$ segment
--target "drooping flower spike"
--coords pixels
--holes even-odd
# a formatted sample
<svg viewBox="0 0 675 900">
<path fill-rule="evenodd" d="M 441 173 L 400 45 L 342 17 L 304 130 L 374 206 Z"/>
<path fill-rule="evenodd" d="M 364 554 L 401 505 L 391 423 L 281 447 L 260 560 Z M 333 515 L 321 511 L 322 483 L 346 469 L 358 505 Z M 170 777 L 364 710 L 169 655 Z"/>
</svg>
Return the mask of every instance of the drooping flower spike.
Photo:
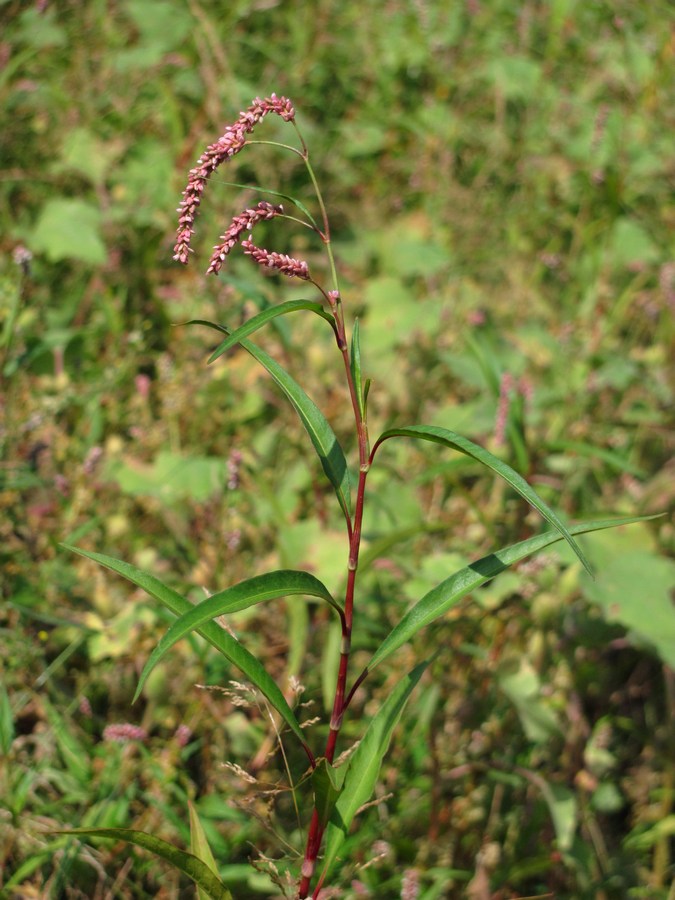
<svg viewBox="0 0 675 900">
<path fill-rule="evenodd" d="M 240 152 L 246 143 L 247 136 L 251 134 L 257 124 L 269 113 L 277 114 L 287 123 L 295 118 L 295 110 L 290 100 L 285 97 L 277 97 L 274 93 L 264 99 L 256 98 L 248 108 L 242 112 L 235 123 L 227 127 L 222 136 L 213 144 L 209 145 L 190 172 L 187 186 L 183 194 L 183 199 L 178 209 L 179 221 L 173 258 L 183 264 L 187 264 L 189 258 L 191 238 L 194 231 L 194 224 L 205 187 L 210 176 L 221 164 Z"/>
<path fill-rule="evenodd" d="M 227 230 L 220 237 L 221 243 L 215 247 L 206 274 L 218 274 L 228 254 L 240 239 L 244 232 L 251 232 L 255 224 L 261 221 L 268 220 L 283 213 L 283 207 L 274 205 L 261 200 L 256 207 L 247 209 L 239 215 L 235 216 Z"/>
</svg>

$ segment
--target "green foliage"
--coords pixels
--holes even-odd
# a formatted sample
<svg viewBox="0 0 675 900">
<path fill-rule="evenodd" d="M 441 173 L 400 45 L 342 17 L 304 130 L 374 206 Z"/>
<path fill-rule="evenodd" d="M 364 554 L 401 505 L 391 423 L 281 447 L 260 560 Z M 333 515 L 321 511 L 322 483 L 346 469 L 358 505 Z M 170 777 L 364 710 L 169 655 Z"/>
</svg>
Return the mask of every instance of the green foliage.
<svg viewBox="0 0 675 900">
<path fill-rule="evenodd" d="M 191 801 L 233 896 L 283 894 L 304 850 L 293 800 L 304 811 L 314 795 L 298 740 L 299 706 L 334 694 L 341 639 L 329 609 L 292 600 L 241 610 L 227 620 L 240 643 L 270 679 L 262 693 L 240 694 L 228 656 L 190 635 L 151 676 L 132 716 L 152 731 L 146 740 L 119 746 L 104 738 L 105 725 L 126 721 L 139 672 L 162 634 L 208 595 L 266 570 L 306 568 L 337 596 L 346 577 L 342 522 L 357 484 L 346 464 L 354 459 L 332 336 L 311 317 L 276 315 L 260 346 L 304 390 L 328 424 L 306 422 L 324 469 L 335 439 L 326 494 L 317 468 L 297 462 L 304 435 L 254 360 L 238 352 L 208 369 L 204 333 L 168 327 L 198 316 L 236 327 L 306 295 L 307 285 L 285 290 L 233 257 L 219 282 L 170 265 L 174 212 L 188 166 L 256 92 L 282 91 L 294 99 L 326 197 L 349 322 L 358 315 L 349 352 L 361 415 L 372 376 L 368 415 L 375 434 L 412 420 L 459 432 L 523 475 L 542 500 L 578 523 L 609 509 L 626 518 L 673 509 L 669 360 L 672 343 L 672 10 L 669 4 L 506 3 L 390 4 L 386 18 L 350 1 L 320 3 L 313 16 L 296 16 L 283 4 L 254 12 L 250 4 L 159 3 L 149 18 L 144 4 L 21 4 L 2 4 L 0 234 L 0 894 L 187 897 L 188 879 L 134 851 L 129 869 L 110 840 L 95 846 L 43 832 L 72 824 L 141 830 L 194 851 Z M 598 533 L 582 544 L 597 576 L 590 580 L 561 541 L 482 584 L 409 638 L 360 685 L 344 723 L 344 747 L 363 736 L 355 722 L 372 720 L 415 653 L 439 656 L 419 685 L 379 777 L 385 790 L 343 843 L 333 878 L 356 894 L 398 898 L 411 871 L 423 897 L 463 897 L 482 886 L 519 896 L 668 898 L 673 875 L 672 830 L 672 517 Z M 372 469 L 359 566 L 359 612 L 352 653 L 355 673 L 363 669 L 424 596 L 469 559 L 488 558 L 495 548 L 539 539 L 538 524 L 506 483 L 482 476 L 474 459 L 458 454 L 421 455 L 418 442 L 391 442 Z M 291 203 L 310 225 L 321 221 L 296 159 L 260 145 L 238 158 L 237 182 L 217 172 L 198 219 L 194 259 L 204 260 L 230 214 L 252 202 L 251 185 Z M 163 583 L 194 586 L 190 593 L 154 608 L 87 558 L 56 551 L 63 537 L 91 553 L 107 549 Z M 265 244 L 309 259 L 314 274 L 325 274 L 309 231 L 265 225 Z M 264 137 L 285 139 L 284 123 L 268 121 Z M 258 780 L 252 783 L 222 764 L 236 762 Z M 291 674 L 303 682 L 302 703 L 287 683 Z M 27 262 L 11 256 L 20 245 L 34 254 Z M 212 622 L 214 643 L 229 634 Z M 173 735 L 189 725 L 187 745 Z"/>
</svg>

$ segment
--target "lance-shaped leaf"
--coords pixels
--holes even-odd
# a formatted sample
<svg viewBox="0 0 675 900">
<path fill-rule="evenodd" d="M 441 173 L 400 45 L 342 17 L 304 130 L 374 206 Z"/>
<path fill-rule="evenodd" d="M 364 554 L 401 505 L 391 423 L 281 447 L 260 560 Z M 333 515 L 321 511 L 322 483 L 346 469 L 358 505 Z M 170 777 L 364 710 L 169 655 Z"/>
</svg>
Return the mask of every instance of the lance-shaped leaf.
<svg viewBox="0 0 675 900">
<path fill-rule="evenodd" d="M 119 828 L 80 828 L 58 831 L 56 833 L 104 838 L 130 843 L 150 851 L 170 863 L 190 878 L 205 895 L 212 900 L 233 900 L 232 895 L 217 875 L 207 864 L 191 853 L 182 850 L 167 842 L 148 833 L 136 830 Z"/>
<path fill-rule="evenodd" d="M 417 438 L 441 444 L 463 453 L 479 462 L 499 475 L 552 525 L 556 528 L 569 544 L 588 572 L 592 575 L 590 564 L 564 524 L 557 515 L 538 495 L 525 479 L 504 462 L 483 448 L 461 435 L 447 429 L 434 426 L 407 426 L 407 427 L 391 429 L 382 434 L 373 448 L 371 457 L 373 457 L 379 445 L 385 440 L 397 436 Z"/>
<path fill-rule="evenodd" d="M 407 612 L 378 648 L 369 663 L 366 671 L 370 671 L 422 629 L 456 605 L 462 598 L 518 561 L 563 539 L 559 533 L 551 531 L 530 538 L 482 558 L 458 571 L 431 590 Z M 642 521 L 645 517 L 593 521 L 572 526 L 570 530 L 572 534 L 581 534 Z"/>
<path fill-rule="evenodd" d="M 335 330 L 334 318 L 326 311 L 320 303 L 304 300 L 291 300 L 266 309 L 249 319 L 241 326 L 232 332 L 216 349 L 209 358 L 208 363 L 212 363 L 228 350 L 275 318 L 295 311 L 306 310 L 311 311 L 327 320 Z"/>
<path fill-rule="evenodd" d="M 384 757 L 388 749 L 392 734 L 400 718 L 408 698 L 428 665 L 426 661 L 417 666 L 401 680 L 389 695 L 370 722 L 362 740 L 352 755 L 338 796 L 331 812 L 326 831 L 326 841 L 322 879 L 330 870 L 347 835 L 353 819 L 361 807 L 368 802 L 374 790 Z"/>
<path fill-rule="evenodd" d="M 342 789 L 342 781 L 345 774 L 344 770 L 335 769 L 324 757 L 317 761 L 316 766 L 312 773 L 311 778 L 314 795 L 314 806 L 318 816 L 321 827 L 325 828 Z"/>
<path fill-rule="evenodd" d="M 212 621 L 199 626 L 198 632 L 217 649 L 257 687 L 283 719 L 306 748 L 304 735 L 294 714 L 280 689 L 258 660 L 225 630 Z M 127 563 L 99 553 L 84 550 L 65 544 L 61 545 L 67 549 L 92 560 L 110 569 L 144 590 L 176 615 L 181 616 L 193 610 L 193 605 L 174 590 L 165 585 L 155 577 Z"/>
<path fill-rule="evenodd" d="M 351 342 L 350 365 L 351 373 L 361 417 L 365 422 L 366 416 L 366 399 L 362 377 L 362 371 L 360 345 L 360 333 L 358 317 L 354 322 Z"/>
<path fill-rule="evenodd" d="M 188 802 L 190 825 L 190 852 L 208 866 L 212 871 L 217 871 L 217 866 L 201 821 L 194 805 L 189 800 Z M 198 896 L 199 900 L 208 900 L 208 894 L 203 889 L 198 887 Z"/>
<path fill-rule="evenodd" d="M 351 493 L 349 469 L 342 449 L 331 427 L 319 409 L 290 375 L 273 359 L 259 347 L 247 340 L 239 340 L 240 345 L 263 366 L 286 395 L 298 414 L 310 438 L 319 458 L 325 474 L 333 486 L 342 509 L 347 519 L 351 517 Z M 194 320 L 189 324 L 198 324 L 205 325 L 226 334 L 230 334 L 230 329 L 206 320 Z"/>
<path fill-rule="evenodd" d="M 152 670 L 178 640 L 207 623 L 218 616 L 235 612 L 274 598 L 293 595 L 301 595 L 318 598 L 326 601 L 342 615 L 342 611 L 327 589 L 317 578 L 306 572 L 290 570 L 280 570 L 248 579 L 210 597 L 198 604 L 193 606 L 175 622 L 158 643 L 145 665 L 140 677 L 134 700 L 138 698 L 148 676 Z"/>
</svg>

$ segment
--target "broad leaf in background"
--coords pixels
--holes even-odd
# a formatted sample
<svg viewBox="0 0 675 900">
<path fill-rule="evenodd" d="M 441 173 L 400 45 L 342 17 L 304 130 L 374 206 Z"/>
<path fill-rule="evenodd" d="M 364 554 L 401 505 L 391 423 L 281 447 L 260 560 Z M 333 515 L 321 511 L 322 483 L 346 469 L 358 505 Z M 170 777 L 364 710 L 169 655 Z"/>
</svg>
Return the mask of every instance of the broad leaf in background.
<svg viewBox="0 0 675 900">
<path fill-rule="evenodd" d="M 323 875 L 327 874 L 335 861 L 356 813 L 370 798 L 374 790 L 383 760 L 388 748 L 393 733 L 409 697 L 428 665 L 425 660 L 403 678 L 389 695 L 371 721 L 361 741 L 350 759 L 341 790 L 333 808 L 326 831 L 326 843 L 323 864 Z"/>
<path fill-rule="evenodd" d="M 635 644 L 644 645 L 657 654 L 664 663 L 675 669 L 675 612 L 671 595 L 675 585 L 675 562 L 645 550 L 621 553 L 608 560 L 595 582 L 585 578 L 581 584 L 585 597 L 602 608 L 607 621 L 618 623 L 627 629 Z"/>
<path fill-rule="evenodd" d="M 488 451 L 459 434 L 446 429 L 432 426 L 408 426 L 385 431 L 380 437 L 373 448 L 372 457 L 383 441 L 396 436 L 417 438 L 445 445 L 471 457 L 499 475 L 552 525 L 553 525 L 568 542 L 588 572 L 591 573 L 591 568 L 586 558 L 557 514 L 541 499 L 530 485 L 513 469 Z"/>
<path fill-rule="evenodd" d="M 199 627 L 198 632 L 215 647 L 253 683 L 267 699 L 306 748 L 303 732 L 294 714 L 280 689 L 266 671 L 259 661 L 225 630 L 213 622 L 208 622 Z M 158 600 L 172 612 L 179 616 L 191 611 L 195 608 L 189 601 L 151 575 L 142 571 L 131 565 L 102 554 L 84 550 L 67 544 L 61 544 L 64 548 L 99 563 L 117 573 L 139 587 Z"/>
<path fill-rule="evenodd" d="M 149 851 L 170 863 L 190 878 L 210 900 L 233 900 L 232 895 L 215 873 L 208 865 L 191 853 L 182 850 L 150 834 L 137 830 L 118 828 L 80 828 L 82 829 L 61 830 L 54 833 L 104 838 L 131 843 Z"/>
<path fill-rule="evenodd" d="M 347 518 L 351 516 L 351 492 L 349 471 L 343 451 L 331 427 L 319 409 L 296 382 L 280 365 L 261 349 L 247 340 L 239 340 L 240 345 L 265 368 L 286 395 L 298 414 L 313 444 L 322 465 L 324 472 L 334 488 L 341 507 Z M 191 324 L 205 325 L 226 334 L 230 334 L 230 329 L 205 320 L 193 320 Z"/>
<path fill-rule="evenodd" d="M 289 570 L 280 570 L 248 579 L 212 596 L 191 608 L 174 623 L 157 645 L 145 665 L 140 677 L 134 700 L 138 699 L 147 678 L 152 670 L 178 640 L 219 616 L 241 610 L 270 599 L 293 595 L 301 595 L 318 598 L 326 601 L 342 615 L 341 609 L 321 582 L 309 573 Z"/>
<path fill-rule="evenodd" d="M 487 556 L 458 571 L 429 592 L 413 607 L 409 610 L 385 639 L 373 656 L 367 668 L 370 671 L 419 631 L 443 614 L 470 592 L 516 562 L 563 539 L 557 532 L 548 532 L 533 537 Z M 569 531 L 573 534 L 581 534 L 638 522 L 650 517 L 596 521 L 572 526 Z"/>
<path fill-rule="evenodd" d="M 78 199 L 63 198 L 48 200 L 42 210 L 31 239 L 31 247 L 38 252 L 44 252 L 50 261 L 55 262 L 66 259 L 74 259 L 94 265 L 103 264 L 106 259 L 106 249 L 100 233 L 100 225 L 101 215 L 98 207 Z"/>
</svg>

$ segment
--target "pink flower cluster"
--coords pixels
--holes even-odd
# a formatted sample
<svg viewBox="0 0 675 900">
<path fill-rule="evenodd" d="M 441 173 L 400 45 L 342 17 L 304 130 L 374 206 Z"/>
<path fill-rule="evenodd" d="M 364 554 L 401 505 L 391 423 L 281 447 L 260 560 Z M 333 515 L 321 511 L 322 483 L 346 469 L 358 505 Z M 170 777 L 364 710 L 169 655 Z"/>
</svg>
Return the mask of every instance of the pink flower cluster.
<svg viewBox="0 0 675 900">
<path fill-rule="evenodd" d="M 261 221 L 268 220 L 283 213 L 283 207 L 273 205 L 264 201 L 260 201 L 256 208 L 250 208 L 234 218 L 225 233 L 220 236 L 221 243 L 215 247 L 206 274 L 218 274 L 227 256 L 231 250 L 240 239 L 241 235 L 246 231 L 250 232 L 255 224 Z"/>
<path fill-rule="evenodd" d="M 241 242 L 245 253 L 250 256 L 263 267 L 276 269 L 282 273 L 290 277 L 298 277 L 305 280 L 310 280 L 308 264 L 304 261 L 295 259 L 287 255 L 268 251 L 255 245 L 249 240 L 245 240 Z"/>
<path fill-rule="evenodd" d="M 103 739 L 107 741 L 112 741 L 120 743 L 125 743 L 129 741 L 144 741 L 147 737 L 147 733 L 144 728 L 128 723 L 115 724 L 107 725 L 103 732 Z"/>
<path fill-rule="evenodd" d="M 190 170 L 188 182 L 179 209 L 179 223 L 174 251 L 174 259 L 186 265 L 189 257 L 191 237 L 194 232 L 194 224 L 204 189 L 209 177 L 221 164 L 235 155 L 244 147 L 247 137 L 264 117 L 270 113 L 278 114 L 285 122 L 294 120 L 295 114 L 294 107 L 288 98 L 278 97 L 274 93 L 266 99 L 256 98 L 246 111 L 241 112 L 239 117 L 233 125 L 228 126 L 222 136 L 213 144 L 209 145 L 197 161 L 197 165 Z"/>
</svg>

